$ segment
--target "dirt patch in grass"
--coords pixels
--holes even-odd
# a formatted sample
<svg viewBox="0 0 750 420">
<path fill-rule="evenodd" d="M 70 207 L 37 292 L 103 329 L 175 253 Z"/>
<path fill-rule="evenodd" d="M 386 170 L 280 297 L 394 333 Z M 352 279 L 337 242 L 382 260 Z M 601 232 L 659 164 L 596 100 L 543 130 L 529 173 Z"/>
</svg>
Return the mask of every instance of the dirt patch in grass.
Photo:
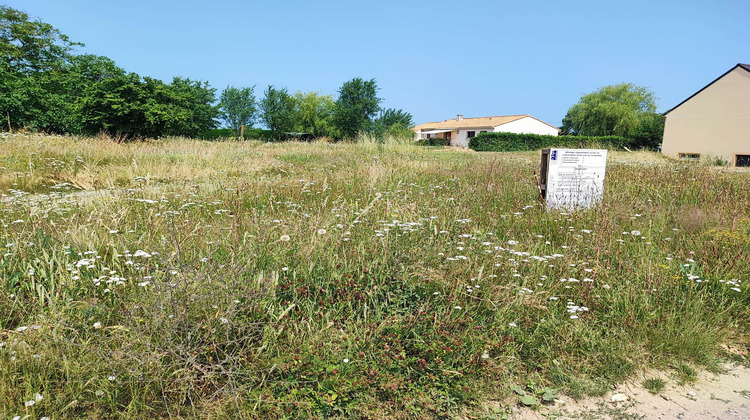
<svg viewBox="0 0 750 420">
<path fill-rule="evenodd" d="M 649 371 L 617 387 L 604 396 L 575 400 L 562 396 L 558 404 L 535 411 L 526 408 L 518 409 L 511 418 L 516 419 L 687 419 L 750 419 L 750 368 L 740 365 L 726 365 L 722 373 L 699 372 L 696 382 L 680 385 L 680 379 L 675 372 L 665 371 Z M 665 382 L 665 388 L 654 395 L 643 384 L 646 379 L 659 378 Z M 623 394 L 628 401 L 618 402 L 611 401 L 616 394 Z"/>
</svg>

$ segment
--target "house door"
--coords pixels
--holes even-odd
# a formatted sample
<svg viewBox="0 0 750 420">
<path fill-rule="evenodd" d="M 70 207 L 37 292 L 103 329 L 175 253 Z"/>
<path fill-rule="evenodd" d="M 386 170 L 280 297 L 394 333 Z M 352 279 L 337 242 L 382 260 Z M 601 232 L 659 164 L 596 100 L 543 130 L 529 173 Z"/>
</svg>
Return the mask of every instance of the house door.
<svg viewBox="0 0 750 420">
<path fill-rule="evenodd" d="M 444 137 L 445 139 L 447 144 L 450 145 L 451 143 L 451 136 L 452 132 L 446 132 L 444 133 Z"/>
</svg>

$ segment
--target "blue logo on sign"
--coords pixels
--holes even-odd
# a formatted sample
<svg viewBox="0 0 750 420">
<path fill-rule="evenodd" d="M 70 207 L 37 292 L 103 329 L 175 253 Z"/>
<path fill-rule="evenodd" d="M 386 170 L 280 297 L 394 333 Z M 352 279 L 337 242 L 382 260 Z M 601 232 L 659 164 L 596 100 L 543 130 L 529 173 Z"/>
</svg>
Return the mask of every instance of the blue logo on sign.
<svg viewBox="0 0 750 420">
<path fill-rule="evenodd" d="M 551 156 L 551 160 L 556 160 L 557 154 L 557 150 L 553 150 Z"/>
</svg>

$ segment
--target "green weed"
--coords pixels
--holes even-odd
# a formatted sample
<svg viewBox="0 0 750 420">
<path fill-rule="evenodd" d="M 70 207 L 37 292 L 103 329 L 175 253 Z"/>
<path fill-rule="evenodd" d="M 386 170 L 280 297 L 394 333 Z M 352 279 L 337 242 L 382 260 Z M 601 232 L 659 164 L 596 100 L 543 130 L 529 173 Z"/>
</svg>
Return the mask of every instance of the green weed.
<svg viewBox="0 0 750 420">
<path fill-rule="evenodd" d="M 686 384 L 690 384 L 696 382 L 698 378 L 698 372 L 692 367 L 684 363 L 680 363 L 675 367 L 675 371 L 680 385 Z"/>
<path fill-rule="evenodd" d="M 657 394 L 661 392 L 665 387 L 666 383 L 663 379 L 659 378 L 648 378 L 643 381 L 642 385 L 652 394 Z"/>
</svg>

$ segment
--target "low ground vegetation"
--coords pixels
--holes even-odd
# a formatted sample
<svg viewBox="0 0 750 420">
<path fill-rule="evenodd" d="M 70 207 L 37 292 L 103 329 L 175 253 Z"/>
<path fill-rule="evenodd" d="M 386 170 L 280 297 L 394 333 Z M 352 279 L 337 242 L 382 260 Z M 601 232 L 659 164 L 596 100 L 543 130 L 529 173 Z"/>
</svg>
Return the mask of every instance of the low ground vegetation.
<svg viewBox="0 0 750 420">
<path fill-rule="evenodd" d="M 416 140 L 415 143 L 416 145 L 425 146 L 449 146 L 450 144 L 449 140 L 441 137 L 432 137 Z"/>
<path fill-rule="evenodd" d="M 9 135 L 0 139 L 0 412 L 13 416 L 76 418 L 450 418 L 457 415 L 500 416 L 510 403 L 545 403 L 560 391 L 572 396 L 601 395 L 645 366 L 672 369 L 688 382 L 697 367 L 716 367 L 724 344 L 747 351 L 750 326 L 747 253 L 750 248 L 750 200 L 746 174 L 718 172 L 709 167 L 669 161 L 651 153 L 610 153 L 604 202 L 594 209 L 571 213 L 546 211 L 538 202 L 533 174 L 538 168 L 538 153 L 478 153 L 374 141 L 340 144 L 317 143 L 215 142 L 179 139 L 119 144 L 103 139 Z"/>
</svg>

